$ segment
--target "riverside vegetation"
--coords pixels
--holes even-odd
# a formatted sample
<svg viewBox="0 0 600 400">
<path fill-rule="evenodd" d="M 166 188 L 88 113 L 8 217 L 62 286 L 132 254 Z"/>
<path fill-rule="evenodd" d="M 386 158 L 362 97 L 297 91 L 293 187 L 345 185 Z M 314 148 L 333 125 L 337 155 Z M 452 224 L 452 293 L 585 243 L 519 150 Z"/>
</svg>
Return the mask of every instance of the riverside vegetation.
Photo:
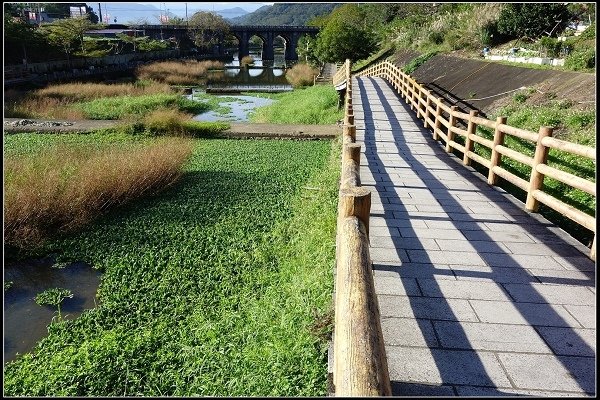
<svg viewBox="0 0 600 400">
<path fill-rule="evenodd" d="M 332 326 L 332 275 L 335 253 L 335 228 L 341 145 L 338 141 L 226 140 L 205 138 L 228 127 L 224 123 L 200 123 L 178 108 L 157 108 L 119 116 L 125 122 L 120 127 L 86 134 L 5 134 L 5 236 L 16 257 L 55 255 L 57 265 L 83 260 L 103 272 L 96 307 L 71 320 L 60 315 L 60 288 L 39 295 L 38 303 L 55 305 L 59 311 L 48 327 L 48 334 L 33 350 L 4 365 L 4 394 L 16 396 L 191 396 L 195 395 L 320 396 L 327 394 L 327 348 Z M 120 96 L 92 98 L 84 93 L 83 86 L 50 88 L 71 99 L 66 107 L 76 106 L 77 101 L 109 101 Z M 321 122 L 332 119 L 318 110 L 325 103 L 315 101 L 304 110 Z M 151 95 L 133 84 L 120 89 L 139 90 L 133 98 Z M 297 92 L 301 97 L 312 92 L 307 89 Z M 5 291 L 16 287 L 5 284 Z"/>
</svg>

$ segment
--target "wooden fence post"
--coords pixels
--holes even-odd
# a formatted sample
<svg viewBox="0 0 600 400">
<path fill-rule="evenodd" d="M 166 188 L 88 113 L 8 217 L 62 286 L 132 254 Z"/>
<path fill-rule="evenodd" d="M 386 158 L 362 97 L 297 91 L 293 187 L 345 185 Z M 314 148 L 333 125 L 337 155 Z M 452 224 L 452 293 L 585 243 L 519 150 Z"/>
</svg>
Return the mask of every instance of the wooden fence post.
<svg viewBox="0 0 600 400">
<path fill-rule="evenodd" d="M 430 110 L 431 104 L 431 96 L 429 91 L 425 91 L 427 97 L 424 121 L 424 128 L 428 128 L 429 126 L 427 121 L 431 116 Z"/>
<path fill-rule="evenodd" d="M 478 110 L 471 110 L 469 114 L 469 118 L 466 137 L 465 142 L 465 150 L 463 158 L 463 165 L 471 165 L 471 160 L 468 156 L 468 152 L 473 151 L 474 143 L 471 139 L 470 135 L 475 135 L 476 133 L 477 125 L 473 122 L 472 118 L 478 115 Z"/>
<path fill-rule="evenodd" d="M 442 109 L 441 106 L 443 100 L 440 96 L 437 100 L 436 104 L 436 108 L 435 119 L 434 124 L 433 139 L 437 141 L 439 138 L 438 132 L 441 128 Z"/>
<path fill-rule="evenodd" d="M 417 119 L 421 117 L 421 104 L 420 102 L 422 94 L 420 85 L 417 85 L 416 105 L 416 113 Z"/>
<path fill-rule="evenodd" d="M 344 124 L 343 127 L 343 143 L 354 143 L 356 139 L 356 127 L 357 126 L 353 125 Z"/>
<path fill-rule="evenodd" d="M 549 136 L 552 136 L 553 128 L 551 127 L 540 127 L 535 153 L 533 159 L 532 168 L 526 202 L 526 209 L 530 211 L 537 211 L 539 203 L 532 195 L 533 192 L 542 188 L 544 179 L 544 174 L 539 173 L 536 169 L 537 165 L 546 163 L 549 148 L 542 144 L 542 139 Z"/>
<path fill-rule="evenodd" d="M 451 128 L 455 126 L 456 122 L 456 117 L 454 116 L 454 112 L 458 110 L 458 106 L 451 106 L 451 110 L 449 118 L 449 126 L 447 132 L 447 139 L 445 149 L 446 153 L 450 153 L 454 150 L 451 146 L 450 142 L 454 140 L 455 134 L 452 130 Z"/>
<path fill-rule="evenodd" d="M 369 228 L 369 221 L 371 202 L 371 191 L 364 187 L 357 187 L 355 188 L 341 189 L 339 194 L 340 198 L 340 207 L 339 214 L 341 218 L 344 218 L 352 216 L 356 216 L 365 226 L 367 234 L 368 236 Z"/>
<path fill-rule="evenodd" d="M 488 184 L 492 185 L 496 185 L 498 177 L 493 171 L 493 167 L 498 166 L 501 160 L 501 154 L 497 152 L 495 148 L 499 145 L 503 145 L 505 133 L 499 129 L 498 125 L 502 124 L 506 124 L 507 118 L 508 117 L 500 116 L 496 118 L 496 127 L 493 140 L 492 150 L 489 170 L 488 175 Z"/>
<path fill-rule="evenodd" d="M 360 165 L 361 144 L 351 143 L 353 144 L 347 144 L 343 146 L 342 162 L 344 162 L 348 160 L 352 160 L 359 164 Z"/>
</svg>

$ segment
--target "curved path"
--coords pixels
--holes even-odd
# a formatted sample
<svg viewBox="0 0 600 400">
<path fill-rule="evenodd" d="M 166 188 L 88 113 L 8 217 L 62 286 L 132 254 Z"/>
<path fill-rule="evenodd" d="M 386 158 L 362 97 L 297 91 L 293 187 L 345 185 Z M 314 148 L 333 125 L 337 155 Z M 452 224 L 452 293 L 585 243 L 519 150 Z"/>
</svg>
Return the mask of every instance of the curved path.
<svg viewBox="0 0 600 400">
<path fill-rule="evenodd" d="M 457 157 L 448 155 L 386 82 L 380 78 L 354 77 L 353 103 L 358 143 L 362 145 L 361 166 L 361 184 L 373 190 L 370 223 L 370 249 L 393 394 L 401 396 L 498 396 L 502 395 L 571 396 L 595 394 L 596 320 L 595 264 L 587 256 L 588 249 L 539 215 L 524 211 L 524 205 L 498 187 L 492 187 L 470 167 L 464 167 Z"/>
</svg>

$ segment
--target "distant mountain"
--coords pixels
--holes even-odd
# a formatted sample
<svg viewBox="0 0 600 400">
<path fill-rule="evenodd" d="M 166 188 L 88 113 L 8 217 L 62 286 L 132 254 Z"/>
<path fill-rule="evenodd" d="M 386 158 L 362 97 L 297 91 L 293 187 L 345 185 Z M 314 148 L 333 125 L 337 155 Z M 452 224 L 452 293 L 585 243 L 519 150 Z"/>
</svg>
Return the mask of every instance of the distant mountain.
<svg viewBox="0 0 600 400">
<path fill-rule="evenodd" d="M 123 24 L 140 22 L 140 20 L 147 20 L 149 24 L 159 24 L 160 15 L 166 13 L 183 18 L 187 17 L 185 8 L 176 3 L 165 3 L 162 10 L 150 4 L 130 3 L 100 3 L 103 18 L 103 22 L 114 23 L 115 17 L 118 23 Z M 214 12 L 229 20 L 230 19 L 247 15 L 248 11 L 240 7 L 215 9 Z M 209 4 L 197 3 L 189 3 L 187 12 L 188 18 L 198 11 L 213 11 Z M 86 3 L 98 16 L 99 14 L 98 3 Z M 208 6 L 198 9 L 197 5 Z"/>
<path fill-rule="evenodd" d="M 236 25 L 294 25 L 299 26 L 306 25 L 307 21 L 317 16 L 328 15 L 335 8 L 344 3 L 277 3 L 270 6 L 264 6 L 249 14 L 242 16 L 229 19 L 230 23 Z"/>
</svg>

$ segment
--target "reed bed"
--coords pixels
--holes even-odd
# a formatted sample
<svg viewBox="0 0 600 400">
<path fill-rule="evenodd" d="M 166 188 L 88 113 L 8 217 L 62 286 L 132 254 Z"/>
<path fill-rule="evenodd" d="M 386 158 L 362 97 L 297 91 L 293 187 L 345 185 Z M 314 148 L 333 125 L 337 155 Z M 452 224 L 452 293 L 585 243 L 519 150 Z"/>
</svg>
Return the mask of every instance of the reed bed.
<svg viewBox="0 0 600 400">
<path fill-rule="evenodd" d="M 173 90 L 167 84 L 154 81 L 139 81 L 132 84 L 120 84 L 86 83 L 79 82 L 53 85 L 25 94 L 21 92 L 11 91 L 5 94 L 5 117 L 22 118 L 43 118 L 77 120 L 87 119 L 89 116 L 81 108 L 73 107 L 74 103 L 126 96 L 135 97 L 168 94 L 174 94 Z"/>
<path fill-rule="evenodd" d="M 169 137 L 131 146 L 115 144 L 100 148 L 90 145 L 59 144 L 50 151 L 5 158 L 5 170 L 4 240 L 6 244 L 21 249 L 32 249 L 58 234 L 74 232 L 108 210 L 137 198 L 157 192 L 171 186 L 181 176 L 181 167 L 193 151 L 193 142 L 189 139 Z"/>
<path fill-rule="evenodd" d="M 309 65 L 304 63 L 300 63 L 295 65 L 286 73 L 286 77 L 289 82 L 296 88 L 300 87 L 313 85 L 314 81 L 314 77 L 318 75 L 318 70 L 309 66 Z"/>
<path fill-rule="evenodd" d="M 136 76 L 140 79 L 148 79 L 174 85 L 196 85 L 206 78 L 210 69 L 222 69 L 225 64 L 219 61 L 208 60 L 204 61 L 188 60 L 183 61 L 170 61 L 158 62 L 141 66 L 136 69 Z"/>
</svg>

